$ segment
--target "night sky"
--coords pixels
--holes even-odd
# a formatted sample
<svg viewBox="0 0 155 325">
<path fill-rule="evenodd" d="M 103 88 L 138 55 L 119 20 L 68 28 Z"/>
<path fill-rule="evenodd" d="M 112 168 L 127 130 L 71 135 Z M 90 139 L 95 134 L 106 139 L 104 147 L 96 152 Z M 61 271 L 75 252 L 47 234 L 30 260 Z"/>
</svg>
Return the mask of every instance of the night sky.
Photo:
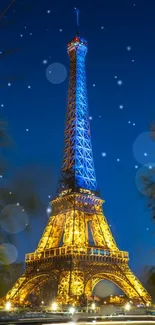
<svg viewBox="0 0 155 325">
<path fill-rule="evenodd" d="M 14 148 L 9 152 L 9 160 L 15 171 L 26 166 L 33 166 L 37 165 L 49 172 L 52 182 L 47 182 L 42 190 L 48 204 L 48 195 L 55 195 L 62 159 L 64 126 L 67 97 L 69 58 L 67 54 L 67 44 L 75 35 L 76 23 L 74 7 L 80 8 L 80 33 L 88 42 L 88 51 L 86 61 L 89 110 L 94 160 L 98 183 L 102 197 L 105 201 L 104 211 L 116 241 L 120 249 L 130 251 L 130 264 L 133 270 L 139 275 L 145 265 L 154 264 L 155 257 L 154 252 L 155 243 L 154 232 L 154 226 L 151 220 L 151 212 L 148 210 L 146 200 L 138 190 L 136 183 L 136 175 L 143 170 L 143 164 L 155 164 L 155 143 L 151 142 L 148 131 L 150 124 L 155 118 L 155 93 L 154 89 L 155 81 L 154 73 L 155 65 L 155 23 L 154 16 L 155 4 L 153 0 L 97 0 L 93 1 L 71 0 L 44 1 L 29 0 L 21 1 L 17 0 L 1 19 L 0 64 L 1 68 L 0 79 L 0 112 L 2 117 L 8 121 L 9 133 L 15 144 Z M 18 236 L 17 248 L 19 256 L 19 260 L 23 260 L 25 253 L 34 251 L 42 233 L 48 217 L 40 216 L 33 221 L 30 235 L 23 232 Z M 1 14 L 12 0 L 0 0 L 0 7 Z M 5 55 L 8 49 L 12 49 L 12 53 Z"/>
</svg>

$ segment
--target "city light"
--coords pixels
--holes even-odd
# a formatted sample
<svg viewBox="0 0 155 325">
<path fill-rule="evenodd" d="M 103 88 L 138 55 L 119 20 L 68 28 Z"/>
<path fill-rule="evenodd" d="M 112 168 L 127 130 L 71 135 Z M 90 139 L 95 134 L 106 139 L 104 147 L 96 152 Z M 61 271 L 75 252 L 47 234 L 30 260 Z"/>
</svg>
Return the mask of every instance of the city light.
<svg viewBox="0 0 155 325">
<path fill-rule="evenodd" d="M 128 302 L 125 306 L 125 310 L 128 311 L 132 308 L 131 307 L 129 303 Z"/>
<path fill-rule="evenodd" d="M 70 307 L 69 312 L 69 313 L 74 314 L 75 311 L 74 307 Z"/>
<path fill-rule="evenodd" d="M 55 311 L 56 311 L 57 307 L 57 303 L 55 302 L 53 302 L 52 305 L 52 310 Z"/>
<path fill-rule="evenodd" d="M 92 303 L 92 308 L 94 311 L 96 307 L 95 303 Z"/>
<path fill-rule="evenodd" d="M 11 304 L 8 300 L 8 302 L 6 302 L 5 306 L 5 310 L 8 311 L 11 309 Z"/>
</svg>

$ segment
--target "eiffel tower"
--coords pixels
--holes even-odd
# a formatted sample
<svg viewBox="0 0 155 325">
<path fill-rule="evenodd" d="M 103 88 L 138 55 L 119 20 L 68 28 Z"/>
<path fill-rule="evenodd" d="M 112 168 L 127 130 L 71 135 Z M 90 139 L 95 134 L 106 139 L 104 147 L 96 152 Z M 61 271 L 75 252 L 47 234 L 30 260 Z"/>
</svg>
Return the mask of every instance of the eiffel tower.
<svg viewBox="0 0 155 325">
<path fill-rule="evenodd" d="M 51 201 L 52 212 L 47 225 L 35 252 L 26 255 L 26 268 L 25 272 L 17 281 L 13 287 L 7 294 L 3 301 L 9 301 L 15 304 L 23 305 L 27 303 L 29 294 L 33 292 L 37 295 L 46 282 L 52 278 L 56 285 L 55 297 L 58 303 L 78 304 L 81 295 L 91 296 L 95 285 L 100 281 L 106 279 L 111 281 L 119 287 L 133 302 L 146 304 L 150 302 L 151 298 L 140 282 L 130 269 L 128 264 L 129 258 L 128 253 L 119 249 L 114 239 L 102 209 L 102 205 L 104 201 L 100 197 L 97 185 L 94 166 L 91 142 L 87 97 L 86 84 L 85 59 L 87 51 L 87 42 L 79 35 L 78 10 L 77 13 L 77 31 L 76 35 L 68 44 L 68 52 L 70 59 L 70 70 L 67 111 L 65 132 L 64 153 L 60 179 L 57 196 Z"/>
</svg>

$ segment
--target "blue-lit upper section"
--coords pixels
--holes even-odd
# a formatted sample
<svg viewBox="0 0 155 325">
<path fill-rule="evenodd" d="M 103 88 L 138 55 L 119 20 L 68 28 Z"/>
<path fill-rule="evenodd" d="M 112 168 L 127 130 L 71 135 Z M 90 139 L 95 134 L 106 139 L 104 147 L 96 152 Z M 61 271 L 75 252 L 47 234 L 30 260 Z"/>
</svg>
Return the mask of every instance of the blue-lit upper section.
<svg viewBox="0 0 155 325">
<path fill-rule="evenodd" d="M 75 191 L 79 191 L 79 189 L 85 189 L 96 193 L 98 191 L 94 167 L 92 148 L 91 144 L 90 127 L 88 109 L 85 64 L 85 58 L 87 51 L 87 41 L 76 35 L 68 44 L 67 50 L 70 57 L 70 72 L 69 81 L 68 98 L 66 122 L 64 152 L 59 193 L 66 190 Z"/>
<path fill-rule="evenodd" d="M 73 50 L 74 49 L 78 48 L 79 47 L 82 49 L 87 48 L 87 44 L 86 40 L 78 36 L 77 36 L 71 40 L 68 44 L 68 52 Z"/>
</svg>

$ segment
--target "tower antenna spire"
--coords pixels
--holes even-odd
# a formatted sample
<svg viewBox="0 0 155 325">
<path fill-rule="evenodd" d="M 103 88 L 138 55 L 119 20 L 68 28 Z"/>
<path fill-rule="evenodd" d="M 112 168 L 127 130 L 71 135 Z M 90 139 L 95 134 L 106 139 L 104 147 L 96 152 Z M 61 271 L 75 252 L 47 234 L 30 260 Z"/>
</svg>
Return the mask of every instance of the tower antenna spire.
<svg viewBox="0 0 155 325">
<path fill-rule="evenodd" d="M 76 33 L 78 37 L 80 33 L 79 32 L 79 13 L 80 13 L 79 9 L 75 8 L 76 16 Z"/>
</svg>

